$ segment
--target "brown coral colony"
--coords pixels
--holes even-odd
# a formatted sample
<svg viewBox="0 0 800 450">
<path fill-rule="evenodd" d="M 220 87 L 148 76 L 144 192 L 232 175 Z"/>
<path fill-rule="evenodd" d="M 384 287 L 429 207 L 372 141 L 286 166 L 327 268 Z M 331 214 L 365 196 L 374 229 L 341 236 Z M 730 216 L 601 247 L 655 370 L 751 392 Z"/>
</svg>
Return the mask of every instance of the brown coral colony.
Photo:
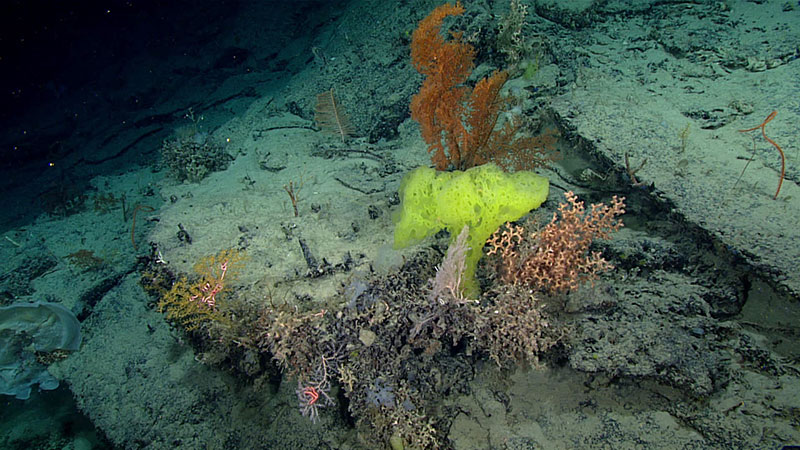
<svg viewBox="0 0 800 450">
<path fill-rule="evenodd" d="M 583 201 L 577 201 L 577 196 L 570 191 L 565 193 L 567 203 L 561 203 L 550 223 L 540 230 L 526 235 L 522 227 L 508 224 L 492 236 L 487 243 L 489 247 L 488 253 L 502 256 L 499 271 L 502 281 L 512 284 L 523 284 L 551 294 L 573 291 L 584 281 L 593 281 L 597 274 L 613 267 L 597 252 L 590 252 L 590 245 L 594 239 L 609 239 L 611 232 L 619 230 L 624 224 L 616 217 L 625 213 L 624 198 L 613 197 L 611 206 L 595 204 L 586 212 Z"/>
</svg>

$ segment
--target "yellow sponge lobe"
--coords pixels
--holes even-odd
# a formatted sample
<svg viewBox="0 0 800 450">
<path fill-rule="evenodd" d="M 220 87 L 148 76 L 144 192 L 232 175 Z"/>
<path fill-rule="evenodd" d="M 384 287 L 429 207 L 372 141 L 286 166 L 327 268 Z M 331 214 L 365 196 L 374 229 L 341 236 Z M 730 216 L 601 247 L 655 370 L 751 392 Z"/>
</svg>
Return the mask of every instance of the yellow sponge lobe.
<svg viewBox="0 0 800 450">
<path fill-rule="evenodd" d="M 545 201 L 549 191 L 548 179 L 529 171 L 521 171 L 511 174 L 506 173 L 493 163 L 462 171 L 448 172 L 438 172 L 430 168 L 419 168 L 406 175 L 401 184 L 400 191 L 401 204 L 400 211 L 395 214 L 394 248 L 399 249 L 415 244 L 443 229 L 448 230 L 453 241 L 465 224 L 469 227 L 467 262 L 462 281 L 466 293 L 472 295 L 478 292 L 474 276 L 484 243 L 499 226 L 508 221 L 515 221 Z"/>
</svg>

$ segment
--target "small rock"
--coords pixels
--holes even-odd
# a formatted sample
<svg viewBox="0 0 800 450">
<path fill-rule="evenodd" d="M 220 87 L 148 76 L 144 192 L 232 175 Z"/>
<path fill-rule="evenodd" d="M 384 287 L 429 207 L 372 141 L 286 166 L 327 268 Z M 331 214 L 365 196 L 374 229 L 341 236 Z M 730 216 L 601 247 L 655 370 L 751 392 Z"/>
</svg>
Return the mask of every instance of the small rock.
<svg viewBox="0 0 800 450">
<path fill-rule="evenodd" d="M 359 339 L 364 345 L 368 347 L 373 344 L 377 337 L 375 333 L 368 329 L 362 328 L 359 332 Z"/>
</svg>

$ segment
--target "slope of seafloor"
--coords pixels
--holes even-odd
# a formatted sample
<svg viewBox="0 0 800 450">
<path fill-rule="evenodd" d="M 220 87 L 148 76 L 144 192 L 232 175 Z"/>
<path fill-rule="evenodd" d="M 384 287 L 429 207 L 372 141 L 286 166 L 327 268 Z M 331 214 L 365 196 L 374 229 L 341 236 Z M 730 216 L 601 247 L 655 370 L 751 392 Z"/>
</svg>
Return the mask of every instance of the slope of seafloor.
<svg viewBox="0 0 800 450">
<path fill-rule="evenodd" d="M 794 269 L 800 253 L 796 236 L 799 102 L 798 10 L 785 10 L 779 1 L 678 4 L 654 2 L 575 3 L 572 11 L 545 1 L 531 6 L 525 30 L 544 47 L 541 69 L 531 80 L 509 80 L 508 91 L 528 95 L 521 108 L 558 126 L 563 159 L 546 172 L 553 189 L 540 215 L 545 222 L 568 189 L 591 201 L 607 201 L 612 194 L 627 196 L 626 227 L 598 247 L 617 268 L 569 297 L 553 320 L 568 326 L 564 344 L 531 369 L 506 374 L 487 361 L 476 362 L 466 390 L 442 393 L 437 417 L 450 426 L 444 433 L 453 448 L 773 448 L 800 443 L 797 414 L 800 403 L 797 339 L 799 276 Z M 198 125 L 235 157 L 229 167 L 195 183 L 179 183 L 159 168 L 146 167 L 92 179 L 93 193 L 112 192 L 157 210 L 139 210 L 135 230 L 120 204 L 67 216 L 46 216 L 8 235 L 21 246 L 4 246 L 5 274 L 32 273 L 33 280 L 15 287 L 21 299 L 55 298 L 79 313 L 84 333 L 84 348 L 49 369 L 70 387 L 80 408 L 117 446 L 128 448 L 358 448 L 364 445 L 337 407 L 324 410 L 317 425 L 299 414 L 293 379 L 277 384 L 275 373 L 258 372 L 267 353 L 238 359 L 234 368 L 187 341 L 186 335 L 168 324 L 139 286 L 137 258 L 148 254 L 153 243 L 170 269 L 188 274 L 199 259 L 229 248 L 246 248 L 247 256 L 230 292 L 262 306 L 282 302 L 311 309 L 334 307 L 348 284 L 394 271 L 423 246 L 442 249 L 444 238 L 399 252 L 391 251 L 392 215 L 402 174 L 429 161 L 415 123 L 406 117 L 407 99 L 417 88 L 413 70 L 405 65 L 407 46 L 370 38 L 375 29 L 362 24 L 320 52 L 319 40 L 286 45 L 286 55 L 299 48 L 318 59 L 309 67 L 287 56 L 293 77 L 256 80 L 258 99 L 249 85 L 257 75 L 231 76 L 203 102 L 184 91 L 148 114 L 173 118 L 164 128 L 187 126 L 183 105 L 199 105 L 206 119 Z M 364 137 L 385 127 L 398 133 L 384 139 L 357 138 L 345 144 L 314 129 L 313 95 L 334 85 L 347 105 L 359 104 L 352 114 Z M 385 27 L 413 27 L 411 6 L 402 3 L 400 12 L 356 1 L 320 33 L 338 34 L 342 21 L 358 22 L 382 13 Z M 764 130 L 787 154 L 787 171 L 779 197 L 773 200 L 781 166 L 777 151 L 756 131 L 738 132 L 759 125 L 773 110 L 779 112 Z M 490 7 L 479 2 L 470 6 L 475 25 L 491 23 Z M 73 256 L 81 249 L 92 250 L 102 263 L 82 267 Z M 323 277 L 308 273 L 319 263 L 331 268 Z M 354 52 L 345 42 L 366 42 Z M 287 189 L 297 195 L 297 216 Z M 412 5 L 432 9 L 432 2 Z"/>
</svg>

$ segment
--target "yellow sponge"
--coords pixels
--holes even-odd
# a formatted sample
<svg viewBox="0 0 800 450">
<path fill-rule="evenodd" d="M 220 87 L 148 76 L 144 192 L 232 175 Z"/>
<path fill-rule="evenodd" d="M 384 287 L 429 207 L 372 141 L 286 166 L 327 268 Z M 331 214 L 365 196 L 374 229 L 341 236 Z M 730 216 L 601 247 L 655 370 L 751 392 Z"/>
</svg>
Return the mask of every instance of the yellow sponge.
<svg viewBox="0 0 800 450">
<path fill-rule="evenodd" d="M 395 215 L 394 249 L 399 249 L 415 244 L 442 229 L 448 230 L 453 241 L 465 224 L 469 226 L 467 261 L 463 281 L 465 294 L 476 295 L 478 291 L 474 276 L 484 243 L 499 226 L 508 221 L 516 220 L 545 201 L 549 190 L 548 179 L 528 171 L 521 171 L 509 175 L 492 163 L 463 171 L 449 172 L 438 172 L 430 168 L 418 168 L 405 176 L 400 187 L 401 208 Z"/>
</svg>

